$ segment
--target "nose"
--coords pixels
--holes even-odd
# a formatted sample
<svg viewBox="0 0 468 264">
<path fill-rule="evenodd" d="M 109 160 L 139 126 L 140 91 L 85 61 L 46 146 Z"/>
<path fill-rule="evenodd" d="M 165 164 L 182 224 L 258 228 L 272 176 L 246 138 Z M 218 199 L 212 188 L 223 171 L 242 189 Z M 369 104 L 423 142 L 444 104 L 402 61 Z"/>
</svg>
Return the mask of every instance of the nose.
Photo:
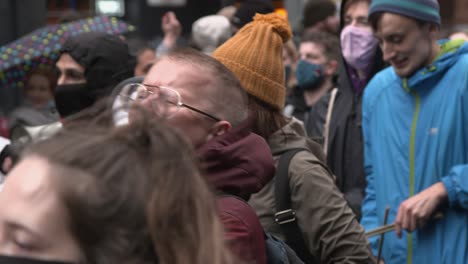
<svg viewBox="0 0 468 264">
<path fill-rule="evenodd" d="M 150 107 L 152 103 L 151 101 L 153 101 L 148 97 L 141 99 L 136 101 L 137 103 L 138 104 L 146 108 L 146 107 Z"/>
<path fill-rule="evenodd" d="M 166 112 L 165 105 L 161 101 L 158 96 L 157 94 L 152 94 L 152 95 L 142 99 L 139 101 L 137 101 L 140 106 L 149 111 L 153 114 L 155 114 L 160 117 L 164 117 Z"/>
<path fill-rule="evenodd" d="M 386 43 L 382 43 L 381 46 L 382 51 L 383 55 L 383 60 L 387 62 L 390 61 L 395 58 L 396 54 L 396 53 L 392 45 L 390 45 Z"/>
<path fill-rule="evenodd" d="M 133 119 L 136 114 L 136 113 L 140 113 L 145 112 L 151 114 L 155 114 L 153 104 L 149 98 L 146 98 L 144 99 L 131 102 L 128 106 L 129 106 L 130 119 Z"/>
</svg>

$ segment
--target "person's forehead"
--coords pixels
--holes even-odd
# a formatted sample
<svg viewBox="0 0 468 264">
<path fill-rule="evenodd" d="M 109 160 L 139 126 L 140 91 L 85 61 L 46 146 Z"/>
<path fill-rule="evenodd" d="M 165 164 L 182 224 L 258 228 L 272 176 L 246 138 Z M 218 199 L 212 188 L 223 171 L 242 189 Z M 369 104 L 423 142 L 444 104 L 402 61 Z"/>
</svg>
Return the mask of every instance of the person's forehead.
<svg viewBox="0 0 468 264">
<path fill-rule="evenodd" d="M 367 17 L 368 15 L 369 9 L 369 5 L 367 2 L 363 1 L 359 1 L 352 4 L 347 8 L 345 12 L 345 16 L 354 17 L 364 16 Z"/>
<path fill-rule="evenodd" d="M 324 48 L 322 44 L 315 42 L 309 41 L 307 42 L 302 42 L 299 49 L 301 54 L 303 55 L 308 54 L 322 54 L 324 50 Z"/>
<path fill-rule="evenodd" d="M 51 173 L 50 168 L 46 160 L 35 157 L 28 157 L 22 161 L 16 166 L 13 169 L 9 174 L 5 183 L 5 189 L 10 190 L 19 196 L 27 200 L 32 200 L 41 199 L 45 196 L 54 192 L 50 192 L 53 188 Z"/>
<path fill-rule="evenodd" d="M 28 84 L 44 84 L 49 85 L 49 79 L 45 76 L 41 74 L 33 74 L 29 79 Z"/>
<path fill-rule="evenodd" d="M 407 33 L 417 29 L 417 23 L 413 19 L 402 16 L 397 14 L 389 13 L 384 13 L 380 18 L 377 29 L 375 33 L 376 37 L 384 37 L 396 34 L 407 34 Z"/>
<path fill-rule="evenodd" d="M 2 208 L 2 216 L 13 220 L 14 219 L 21 218 L 26 211 L 30 216 L 27 222 L 34 225 L 44 222 L 44 214 L 48 214 L 54 212 L 60 208 L 61 204 L 56 184 L 55 183 L 51 174 L 51 169 L 46 160 L 36 157 L 26 157 L 9 173 L 5 181 L 0 197 L 1 203 L 8 203 L 10 206 L 10 210 L 6 210 L 6 208 Z M 34 212 L 30 211 L 34 207 Z"/>
<path fill-rule="evenodd" d="M 59 194 L 58 186 L 55 182 L 55 177 L 51 175 L 52 168 L 45 159 L 34 156 L 27 157 L 10 172 L 0 193 L 0 203 L 10 205 L 0 209 L 0 219 L 3 223 L 7 222 L 16 224 L 29 231 L 39 235 L 43 239 L 57 234 L 67 226 L 67 211 L 64 203 Z"/>
<path fill-rule="evenodd" d="M 153 85 L 168 87 L 178 91 L 181 95 L 190 94 L 196 95 L 198 94 L 202 95 L 208 92 L 208 87 L 210 87 L 214 79 L 206 68 L 204 71 L 201 66 L 199 67 L 176 60 L 168 59 L 161 59 L 156 62 L 147 75 L 142 83 Z"/>
<path fill-rule="evenodd" d="M 81 71 L 84 71 L 84 67 L 78 63 L 75 59 L 67 53 L 63 53 L 59 58 L 59 59 L 56 64 L 57 67 L 62 68 L 70 68 Z"/>
</svg>

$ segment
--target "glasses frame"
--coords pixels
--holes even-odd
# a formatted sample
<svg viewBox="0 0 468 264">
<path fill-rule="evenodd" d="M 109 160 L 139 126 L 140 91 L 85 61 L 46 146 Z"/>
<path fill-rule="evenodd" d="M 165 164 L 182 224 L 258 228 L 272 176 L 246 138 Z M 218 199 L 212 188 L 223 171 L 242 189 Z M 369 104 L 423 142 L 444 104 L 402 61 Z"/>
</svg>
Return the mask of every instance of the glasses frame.
<svg viewBox="0 0 468 264">
<path fill-rule="evenodd" d="M 143 86 L 149 94 L 154 94 L 154 92 L 149 90 L 148 91 L 148 87 L 160 89 L 165 89 L 169 90 L 173 92 L 177 95 L 177 101 L 178 101 L 176 105 L 179 107 L 184 107 L 188 109 L 203 115 L 217 122 L 222 121 L 222 119 L 216 117 L 197 108 L 187 104 L 183 103 L 182 100 L 181 96 L 179 92 L 171 88 L 162 86 L 145 84 L 141 83 L 130 83 L 125 86 L 135 85 L 138 86 Z M 133 101 L 137 101 L 138 99 L 131 98 L 131 96 L 127 95 L 121 95 Z M 148 95 L 147 97 L 143 99 L 145 99 L 149 97 Z M 169 116 L 168 118 L 172 117 L 173 116 Z"/>
</svg>

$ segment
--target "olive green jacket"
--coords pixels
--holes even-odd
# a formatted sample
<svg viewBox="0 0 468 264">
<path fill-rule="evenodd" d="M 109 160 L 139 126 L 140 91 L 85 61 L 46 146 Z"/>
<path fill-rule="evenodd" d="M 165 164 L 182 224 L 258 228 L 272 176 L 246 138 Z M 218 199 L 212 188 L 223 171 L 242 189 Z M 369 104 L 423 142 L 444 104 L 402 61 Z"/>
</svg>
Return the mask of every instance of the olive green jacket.
<svg viewBox="0 0 468 264">
<path fill-rule="evenodd" d="M 277 163 L 280 154 L 286 150 L 297 148 L 306 148 L 310 150 L 298 152 L 292 159 L 289 166 L 289 182 L 292 206 L 296 213 L 296 218 L 310 252 L 323 263 L 374 263 L 367 240 L 364 234 L 364 230 L 360 225 L 355 216 L 335 184 L 333 175 L 325 164 L 325 157 L 319 145 L 306 138 L 303 123 L 295 119 L 291 119 L 289 123 L 270 137 L 268 142 Z M 249 204 L 255 209 L 266 232 L 272 233 L 285 240 L 280 227 L 274 220 L 275 206 L 274 188 L 275 177 L 262 190 L 251 197 Z"/>
</svg>

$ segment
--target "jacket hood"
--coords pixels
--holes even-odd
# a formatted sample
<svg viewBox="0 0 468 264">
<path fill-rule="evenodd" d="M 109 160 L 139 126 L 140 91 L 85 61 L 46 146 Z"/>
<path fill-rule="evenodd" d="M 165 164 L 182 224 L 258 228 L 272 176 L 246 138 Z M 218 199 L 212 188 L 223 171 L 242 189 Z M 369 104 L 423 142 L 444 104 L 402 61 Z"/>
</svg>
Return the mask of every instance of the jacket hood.
<svg viewBox="0 0 468 264">
<path fill-rule="evenodd" d="M 342 0 L 340 5 L 339 14 L 339 20 L 340 18 L 339 27 L 339 34 L 344 29 L 345 25 L 344 23 L 345 19 L 345 5 L 351 0 Z M 369 6 L 370 8 L 370 3 Z"/>
<path fill-rule="evenodd" d="M 303 123 L 294 117 L 290 118 L 288 124 L 283 127 L 278 131 L 272 134 L 268 140 L 273 156 L 277 156 L 286 151 L 292 149 L 300 148 L 307 149 L 311 152 L 315 154 L 319 160 L 325 162 L 325 156 L 321 150 L 321 146 L 307 137 L 305 129 Z"/>
<path fill-rule="evenodd" d="M 349 0 L 342 0 L 341 5 L 339 11 L 340 12 L 339 17 L 340 20 L 339 25 L 339 33 L 341 34 L 342 29 L 343 31 L 344 25 L 344 16 L 345 18 L 344 8 L 346 4 Z"/>
<path fill-rule="evenodd" d="M 468 43 L 463 40 L 440 40 L 439 43 L 440 47 L 440 51 L 435 60 L 429 65 L 421 69 L 411 76 L 411 77 L 403 79 L 403 82 L 408 82 L 403 86 L 408 89 L 414 91 L 418 91 L 423 90 L 427 87 L 433 87 L 432 83 L 437 80 L 449 69 L 458 61 L 459 57 L 464 55 L 468 55 Z M 393 74 L 397 75 L 392 68 Z"/>
<path fill-rule="evenodd" d="M 385 68 L 386 64 L 383 60 L 383 56 L 380 47 L 376 48 L 376 53 L 374 57 L 372 68 L 368 77 L 369 81 L 376 73 Z M 341 58 L 341 62 L 339 72 L 339 79 L 340 77 L 339 83 L 351 83 L 350 78 L 348 71 L 348 64 L 342 55 L 342 53 L 340 53 Z M 342 0 L 340 8 L 340 25 L 338 38 L 341 39 L 341 33 L 345 26 L 344 22 L 345 20 L 345 12 L 344 8 L 346 4 L 350 0 Z M 352 89 L 352 85 L 339 85 L 340 90 L 347 89 Z M 342 50 L 341 45 L 341 40 L 340 43 L 340 50 Z"/>
<path fill-rule="evenodd" d="M 85 76 L 88 89 L 90 89 L 95 101 L 100 98 L 110 95 L 114 87 L 120 82 L 133 76 L 133 72 L 136 61 L 134 57 L 130 53 L 129 48 L 127 43 L 117 36 L 102 32 L 89 32 L 67 38 L 60 51 L 61 54 L 66 53 L 70 55 L 77 63 L 84 67 L 85 71 Z"/>
<path fill-rule="evenodd" d="M 269 147 L 263 138 L 251 132 L 247 121 L 244 124 L 237 127 L 225 134 L 214 138 L 198 149 L 197 153 L 201 160 L 201 165 L 202 171 L 210 184 L 218 191 L 229 194 L 238 196 L 248 201 L 250 195 L 259 191 L 271 180 L 275 172 L 274 162 Z"/>
</svg>

